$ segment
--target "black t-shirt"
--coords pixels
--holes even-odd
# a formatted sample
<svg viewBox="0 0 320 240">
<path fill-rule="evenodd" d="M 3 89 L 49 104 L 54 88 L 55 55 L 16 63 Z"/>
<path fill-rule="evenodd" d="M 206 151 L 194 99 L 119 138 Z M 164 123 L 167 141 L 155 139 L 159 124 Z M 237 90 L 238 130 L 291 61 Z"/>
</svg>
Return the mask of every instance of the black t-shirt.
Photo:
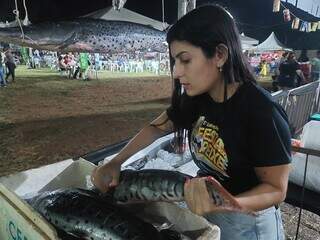
<svg viewBox="0 0 320 240">
<path fill-rule="evenodd" d="M 285 61 L 284 62 L 280 64 L 279 69 L 280 73 L 279 78 L 279 85 L 285 87 L 294 87 L 295 83 L 295 79 L 297 75 L 296 72 L 300 67 L 297 61 Z"/>
<path fill-rule="evenodd" d="M 246 191 L 260 183 L 254 171 L 254 167 L 262 167 L 286 164 L 291 162 L 291 137 L 286 114 L 279 104 L 275 103 L 268 92 L 253 83 L 243 83 L 234 95 L 224 103 L 216 103 L 208 94 L 204 94 L 194 97 L 189 97 L 183 94 L 183 100 L 184 104 L 177 110 L 170 106 L 167 111 L 169 119 L 180 126 L 189 130 L 189 139 L 190 149 L 194 160 L 200 169 L 199 174 L 203 176 L 208 175 L 214 176 L 225 188 L 233 194 L 237 194 Z"/>
<path fill-rule="evenodd" d="M 286 75 L 295 76 L 296 74 L 296 70 L 300 69 L 299 68 L 299 65 L 297 61 L 284 61 L 284 62 L 280 64 L 279 69 L 281 75 Z"/>
</svg>

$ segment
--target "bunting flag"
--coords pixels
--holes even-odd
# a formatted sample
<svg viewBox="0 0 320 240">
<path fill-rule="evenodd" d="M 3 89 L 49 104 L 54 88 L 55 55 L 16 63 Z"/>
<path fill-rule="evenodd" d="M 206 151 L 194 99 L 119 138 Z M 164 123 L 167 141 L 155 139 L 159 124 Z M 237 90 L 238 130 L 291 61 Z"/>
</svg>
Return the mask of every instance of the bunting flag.
<svg viewBox="0 0 320 240">
<path fill-rule="evenodd" d="M 298 18 L 295 14 L 291 13 L 289 9 L 283 4 L 282 5 L 281 0 L 274 0 L 273 3 L 273 12 L 279 12 L 281 7 L 283 7 L 284 8 L 283 13 L 283 18 L 285 22 L 291 22 L 292 19 L 291 28 L 297 30 L 298 30 L 302 32 L 314 32 L 318 30 L 320 30 L 320 21 L 314 22 L 303 21 L 302 19 Z"/>
<path fill-rule="evenodd" d="M 312 24 L 311 31 L 314 32 L 317 30 L 319 22 L 313 22 Z"/>
<path fill-rule="evenodd" d="M 301 23 L 299 31 L 304 32 L 307 30 L 308 23 L 304 21 L 301 21 Z"/>
<path fill-rule="evenodd" d="M 273 12 L 279 12 L 280 10 L 280 0 L 274 0 L 273 5 Z"/>
<path fill-rule="evenodd" d="M 307 24 L 306 32 L 310 32 L 311 30 L 311 23 L 309 21 Z"/>
<path fill-rule="evenodd" d="M 283 12 L 284 21 L 287 22 L 291 21 L 291 19 L 290 10 L 288 9 L 284 9 Z"/>
<path fill-rule="evenodd" d="M 299 29 L 299 27 L 300 19 L 297 17 L 295 17 L 292 22 L 292 29 Z"/>
</svg>

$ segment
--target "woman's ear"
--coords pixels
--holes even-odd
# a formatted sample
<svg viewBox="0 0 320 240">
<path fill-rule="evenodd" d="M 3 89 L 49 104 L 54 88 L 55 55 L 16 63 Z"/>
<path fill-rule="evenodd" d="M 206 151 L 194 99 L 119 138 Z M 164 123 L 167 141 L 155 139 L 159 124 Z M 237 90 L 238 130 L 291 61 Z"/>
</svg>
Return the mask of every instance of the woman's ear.
<svg viewBox="0 0 320 240">
<path fill-rule="evenodd" d="M 215 56 L 217 62 L 217 66 L 218 68 L 222 68 L 226 61 L 227 61 L 228 57 L 228 47 L 224 44 L 220 43 L 222 44 L 220 44 L 216 47 L 216 51 Z"/>
</svg>

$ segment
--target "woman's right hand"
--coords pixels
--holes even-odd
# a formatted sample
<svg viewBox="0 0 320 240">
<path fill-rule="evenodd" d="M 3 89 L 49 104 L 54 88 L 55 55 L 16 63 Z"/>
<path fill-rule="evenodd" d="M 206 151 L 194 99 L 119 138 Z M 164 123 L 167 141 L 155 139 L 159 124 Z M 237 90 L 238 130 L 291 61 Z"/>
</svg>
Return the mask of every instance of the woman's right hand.
<svg viewBox="0 0 320 240">
<path fill-rule="evenodd" d="M 111 161 L 101 166 L 96 167 L 93 171 L 91 175 L 91 180 L 95 187 L 101 191 L 103 193 L 108 192 L 109 188 L 114 187 L 118 185 L 120 173 L 121 165 L 120 163 Z"/>
</svg>

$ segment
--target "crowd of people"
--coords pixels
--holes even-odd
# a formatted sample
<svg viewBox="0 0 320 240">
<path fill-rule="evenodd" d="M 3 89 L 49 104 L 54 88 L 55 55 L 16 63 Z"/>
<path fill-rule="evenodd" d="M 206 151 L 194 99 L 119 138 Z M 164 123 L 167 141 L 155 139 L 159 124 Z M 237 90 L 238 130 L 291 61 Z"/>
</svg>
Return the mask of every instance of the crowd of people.
<svg viewBox="0 0 320 240">
<path fill-rule="evenodd" d="M 69 78 L 88 80 L 91 72 L 97 74 L 97 71 L 104 70 L 114 72 L 134 72 L 136 73 L 148 71 L 158 75 L 161 72 L 169 73 L 169 60 L 166 54 L 137 52 L 128 54 L 129 53 L 113 54 L 114 55 L 99 53 L 75 53 L 71 52 L 67 53 L 60 53 L 47 51 L 43 51 L 28 49 L 30 50 L 24 50 L 24 54 L 22 53 L 20 57 L 25 64 L 30 68 L 34 69 L 44 67 L 49 67 L 50 69 L 59 71 L 61 75 L 66 76 Z M 21 52 L 15 52 L 19 55 Z"/>
<path fill-rule="evenodd" d="M 314 81 L 320 80 L 320 49 L 314 58 L 310 60 L 307 55 L 307 51 L 302 51 L 300 56 L 297 60 L 293 52 L 288 53 L 284 53 L 282 62 L 279 67 L 279 74 L 277 78 L 277 83 L 281 89 L 286 90 L 303 85 L 303 84 L 308 83 Z"/>
<path fill-rule="evenodd" d="M 142 54 L 117 54 L 113 55 L 94 53 L 96 54 L 79 53 L 67 53 L 67 54 L 63 54 L 58 57 L 58 64 L 60 73 L 66 72 L 66 75 L 70 78 L 79 78 L 88 79 L 88 70 L 91 69 L 95 71 L 104 70 L 115 72 L 133 72 L 137 73 L 146 71 L 155 73 L 156 74 L 160 74 L 160 72 L 169 72 L 169 59 L 164 56 L 161 57 L 155 54 L 150 57 L 146 56 Z"/>
<path fill-rule="evenodd" d="M 5 87 L 9 83 L 15 81 L 15 68 L 20 62 L 24 62 L 28 67 L 34 69 L 43 67 L 47 67 L 60 72 L 60 75 L 70 78 L 88 80 L 90 71 L 97 76 L 97 71 L 101 70 L 105 70 L 113 72 L 135 72 L 135 73 L 147 71 L 159 74 L 160 72 L 169 73 L 169 60 L 166 55 L 148 54 L 117 54 L 113 55 L 96 53 L 92 54 L 86 53 L 65 53 L 61 54 L 54 52 L 46 51 L 32 50 L 28 53 L 28 57 L 25 59 L 16 51 L 14 55 L 10 48 L 5 48 L 1 51 L 0 64 L 0 86 Z M 297 60 L 294 52 L 284 52 L 281 57 L 273 57 L 269 59 L 262 58 L 254 64 L 250 59 L 249 61 L 256 76 L 271 76 L 272 79 L 273 91 L 281 90 L 287 90 L 320 79 L 320 50 L 318 50 L 315 57 L 310 60 L 306 50 L 302 50 Z M 10 75 L 12 79 L 9 81 Z"/>
<path fill-rule="evenodd" d="M 320 50 L 318 50 L 315 57 L 310 60 L 306 50 L 302 50 L 300 55 L 297 59 L 294 52 L 285 52 L 279 57 L 273 57 L 271 60 L 263 59 L 258 63 L 260 64 L 253 65 L 254 71 L 257 76 L 271 76 L 273 80 L 273 85 L 274 91 L 281 89 L 284 90 L 288 90 L 302 85 L 313 81 L 320 80 Z"/>
</svg>

